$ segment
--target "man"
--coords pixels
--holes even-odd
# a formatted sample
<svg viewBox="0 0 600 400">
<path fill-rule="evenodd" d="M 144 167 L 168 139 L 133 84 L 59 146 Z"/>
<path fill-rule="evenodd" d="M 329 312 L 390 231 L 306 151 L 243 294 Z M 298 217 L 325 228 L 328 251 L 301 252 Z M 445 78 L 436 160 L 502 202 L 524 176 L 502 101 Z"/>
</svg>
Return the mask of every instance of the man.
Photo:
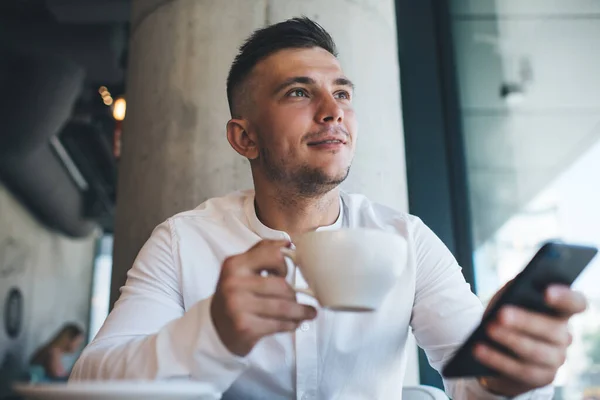
<svg viewBox="0 0 600 400">
<path fill-rule="evenodd" d="M 75 367 L 72 379 L 162 379 L 189 378 L 205 384 L 208 398 L 399 399 L 406 364 L 405 343 L 410 327 L 433 366 L 439 370 L 479 321 L 483 311 L 480 301 L 472 294 L 450 252 L 418 218 L 372 203 L 363 196 L 342 193 L 338 187 L 348 175 L 357 140 L 357 126 L 352 106 L 353 84 L 342 72 L 331 37 L 320 26 L 305 18 L 290 20 L 255 32 L 241 48 L 229 74 L 227 91 L 232 118 L 227 125 L 227 139 L 234 149 L 250 161 L 255 189 L 208 201 L 194 210 L 176 215 L 157 227 L 137 257 L 120 298 L 94 342 L 89 345 Z M 402 276 L 379 309 L 372 313 L 345 313 L 321 309 L 310 299 L 297 300 L 291 285 L 306 285 L 299 271 L 287 267 L 280 250 L 306 231 L 364 227 L 393 230 L 407 239 L 410 254 Z M 551 383 L 571 341 L 567 327 L 568 317 L 584 309 L 586 300 L 566 287 L 552 287 L 547 294 L 548 303 L 564 315 L 559 319 L 507 307 L 490 329 L 490 335 L 520 356 L 518 360 L 481 345 L 475 353 L 480 361 L 500 372 L 499 378 L 446 381 L 446 392 L 456 399 L 487 399 L 524 394 L 524 398 L 551 399 Z"/>
</svg>

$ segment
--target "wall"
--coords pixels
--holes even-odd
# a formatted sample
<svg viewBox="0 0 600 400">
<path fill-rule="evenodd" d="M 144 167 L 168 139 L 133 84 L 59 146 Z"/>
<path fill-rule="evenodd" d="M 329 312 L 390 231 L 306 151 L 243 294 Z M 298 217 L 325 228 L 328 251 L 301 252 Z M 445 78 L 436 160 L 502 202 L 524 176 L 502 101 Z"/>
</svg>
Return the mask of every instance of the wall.
<svg viewBox="0 0 600 400">
<path fill-rule="evenodd" d="M 74 240 L 55 233 L 40 225 L 0 182 L 0 316 L 0 394 L 0 398 L 6 394 L 8 380 L 18 374 L 36 348 L 49 339 L 66 322 L 76 322 L 87 329 L 91 287 L 92 267 L 95 243 L 94 237 Z M 12 288 L 18 288 L 23 297 L 23 315 L 21 328 L 14 338 L 9 337 L 4 321 L 8 316 L 5 304 L 8 294 Z"/>
</svg>

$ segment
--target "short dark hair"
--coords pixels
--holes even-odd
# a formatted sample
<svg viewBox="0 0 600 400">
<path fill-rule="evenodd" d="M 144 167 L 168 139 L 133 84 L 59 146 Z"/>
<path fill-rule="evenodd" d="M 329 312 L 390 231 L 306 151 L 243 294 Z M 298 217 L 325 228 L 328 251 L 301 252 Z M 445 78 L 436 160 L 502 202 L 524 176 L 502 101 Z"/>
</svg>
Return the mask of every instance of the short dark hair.
<svg viewBox="0 0 600 400">
<path fill-rule="evenodd" d="M 73 339 L 83 334 L 84 332 L 82 328 L 80 326 L 73 323 L 66 323 L 61 330 L 66 335 L 71 339 Z"/>
<path fill-rule="evenodd" d="M 337 58 L 336 45 L 329 33 L 319 24 L 306 17 L 291 19 L 254 31 L 241 47 L 231 66 L 227 80 L 227 96 L 230 110 L 232 117 L 237 116 L 238 99 L 241 95 L 240 90 L 248 76 L 259 61 L 278 51 L 285 49 L 321 47 Z"/>
</svg>

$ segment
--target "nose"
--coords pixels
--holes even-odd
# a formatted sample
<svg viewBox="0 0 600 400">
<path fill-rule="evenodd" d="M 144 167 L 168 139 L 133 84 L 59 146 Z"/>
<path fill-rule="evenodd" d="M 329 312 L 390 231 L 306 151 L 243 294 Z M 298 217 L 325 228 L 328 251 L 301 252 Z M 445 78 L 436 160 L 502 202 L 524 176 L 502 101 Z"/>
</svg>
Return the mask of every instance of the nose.
<svg viewBox="0 0 600 400">
<path fill-rule="evenodd" d="M 322 124 L 339 124 L 343 122 L 344 116 L 344 112 L 340 105 L 333 96 L 326 96 L 322 101 L 316 115 L 316 122 Z"/>
</svg>

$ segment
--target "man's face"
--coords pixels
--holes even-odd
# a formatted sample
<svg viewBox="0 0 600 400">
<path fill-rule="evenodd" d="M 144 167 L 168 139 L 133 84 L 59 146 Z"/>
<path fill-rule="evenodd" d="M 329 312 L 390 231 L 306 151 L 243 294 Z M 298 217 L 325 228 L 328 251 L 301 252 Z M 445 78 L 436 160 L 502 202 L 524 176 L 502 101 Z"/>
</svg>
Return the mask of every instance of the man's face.
<svg viewBox="0 0 600 400">
<path fill-rule="evenodd" d="M 259 158 L 252 163 L 269 181 L 297 189 L 302 195 L 312 195 L 326 192 L 337 186 L 347 177 L 354 154 L 357 126 L 352 105 L 353 88 L 351 83 L 344 75 L 337 59 L 324 49 L 316 47 L 308 49 L 288 49 L 277 52 L 257 64 L 251 75 L 252 99 L 255 103 L 249 120 L 259 148 Z"/>
</svg>

